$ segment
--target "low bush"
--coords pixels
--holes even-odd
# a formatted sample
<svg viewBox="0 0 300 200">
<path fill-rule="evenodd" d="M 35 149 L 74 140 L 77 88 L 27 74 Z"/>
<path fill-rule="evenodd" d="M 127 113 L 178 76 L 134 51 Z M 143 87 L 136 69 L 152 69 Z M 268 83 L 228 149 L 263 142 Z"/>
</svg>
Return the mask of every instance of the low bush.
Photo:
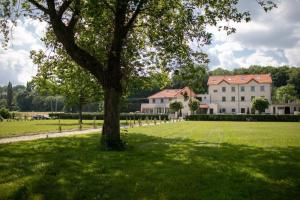
<svg viewBox="0 0 300 200">
<path fill-rule="evenodd" d="M 135 114 L 125 113 L 121 113 L 120 116 L 120 120 L 136 120 L 141 119 L 139 120 L 144 120 L 148 119 L 149 120 L 153 119 L 160 120 L 158 119 L 164 120 L 168 120 L 168 115 L 166 114 L 146 114 L 138 113 L 140 114 L 134 113 Z M 77 113 L 49 113 L 49 117 L 53 118 L 68 119 L 77 119 L 79 118 L 79 114 Z M 95 119 L 99 120 L 103 120 L 104 118 L 104 114 L 102 113 L 83 113 L 83 119 L 86 120 L 91 120 L 95 118 Z"/>
<path fill-rule="evenodd" d="M 11 116 L 9 110 L 4 108 L 1 108 L 0 111 L 0 116 L 5 119 L 11 118 L 9 117 Z"/>
<path fill-rule="evenodd" d="M 195 115 L 191 115 L 186 117 L 186 120 L 193 121 L 273 121 L 292 122 L 299 122 L 300 120 L 300 115 L 252 115 L 254 114 L 248 115 L 232 115 L 216 114 L 212 115 L 199 114 Z"/>
</svg>

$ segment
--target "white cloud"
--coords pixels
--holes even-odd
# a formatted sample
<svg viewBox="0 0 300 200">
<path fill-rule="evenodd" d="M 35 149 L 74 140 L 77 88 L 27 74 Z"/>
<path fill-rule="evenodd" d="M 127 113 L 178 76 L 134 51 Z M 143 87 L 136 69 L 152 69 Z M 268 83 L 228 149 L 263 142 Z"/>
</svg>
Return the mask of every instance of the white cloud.
<svg viewBox="0 0 300 200">
<path fill-rule="evenodd" d="M 14 27 L 11 39 L 7 50 L 0 50 L 0 85 L 6 85 L 10 81 L 14 84 L 26 84 L 27 81 L 31 80 L 37 71 L 37 67 L 33 64 L 30 58 L 30 51 L 33 50 L 43 49 L 44 47 L 40 39 L 43 35 L 46 24 L 30 19 L 25 19 L 21 20 L 18 20 L 18 26 Z"/>
<path fill-rule="evenodd" d="M 300 51 L 300 17 L 299 13 L 300 7 L 300 1 L 292 0 L 288 0 L 284 1 L 280 1 L 277 8 L 265 14 L 254 1 L 241 1 L 240 7 L 244 10 L 249 10 L 252 14 L 252 21 L 248 23 L 229 23 L 237 29 L 237 32 L 231 35 L 227 36 L 225 32 L 218 32 L 215 27 L 207 29 L 214 33 L 214 38 L 213 45 L 208 48 L 208 53 L 212 61 L 209 68 L 213 69 L 219 67 L 228 69 L 240 67 L 247 67 L 251 65 L 285 65 L 283 64 L 300 66 L 300 58 L 298 55 Z"/>
</svg>

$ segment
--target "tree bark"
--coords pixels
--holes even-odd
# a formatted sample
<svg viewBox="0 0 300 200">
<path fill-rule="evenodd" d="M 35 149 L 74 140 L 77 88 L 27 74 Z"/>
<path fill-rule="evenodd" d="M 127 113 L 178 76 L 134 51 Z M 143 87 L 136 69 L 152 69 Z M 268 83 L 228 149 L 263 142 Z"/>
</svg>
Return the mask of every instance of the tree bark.
<svg viewBox="0 0 300 200">
<path fill-rule="evenodd" d="M 121 139 L 120 134 L 120 107 L 121 91 L 119 91 L 114 88 L 104 88 L 104 123 L 102 131 L 101 143 L 104 148 L 108 150 L 122 150 L 124 149 L 124 145 Z"/>
</svg>

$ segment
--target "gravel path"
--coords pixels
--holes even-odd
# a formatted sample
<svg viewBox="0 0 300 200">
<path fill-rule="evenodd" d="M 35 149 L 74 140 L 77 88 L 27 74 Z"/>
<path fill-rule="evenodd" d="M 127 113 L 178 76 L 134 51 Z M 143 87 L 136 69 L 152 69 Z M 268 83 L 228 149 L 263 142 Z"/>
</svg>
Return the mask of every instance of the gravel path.
<svg viewBox="0 0 300 200">
<path fill-rule="evenodd" d="M 39 133 L 20 136 L 3 138 L 0 139 L 0 144 L 13 143 L 23 141 L 39 140 L 40 139 L 52 138 L 61 137 L 78 135 L 83 134 L 88 134 L 92 133 L 99 132 L 103 129 L 101 128 L 95 129 L 93 128 L 91 129 L 72 131 L 57 132 L 45 133 Z M 140 126 L 149 126 L 154 125 L 154 124 L 143 124 Z M 130 128 L 130 126 L 121 126 L 121 128 Z M 174 123 L 170 121 L 165 123 Z M 134 125 L 135 127 L 140 125 Z M 158 125 L 161 123 L 159 123 L 155 124 Z"/>
</svg>

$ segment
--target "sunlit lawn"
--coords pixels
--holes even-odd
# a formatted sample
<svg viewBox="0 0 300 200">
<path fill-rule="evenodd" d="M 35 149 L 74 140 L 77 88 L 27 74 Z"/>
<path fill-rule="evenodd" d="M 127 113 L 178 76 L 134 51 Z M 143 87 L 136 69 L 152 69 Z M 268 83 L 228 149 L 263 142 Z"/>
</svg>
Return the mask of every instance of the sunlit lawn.
<svg viewBox="0 0 300 200">
<path fill-rule="evenodd" d="M 100 150 L 99 139 L 99 134 L 86 135 L 0 145 L 0 199 L 143 199 L 209 199 L 213 200 L 224 199 L 233 199 L 240 200 L 244 199 L 285 200 L 299 199 L 300 193 L 300 123 L 242 122 L 181 122 L 155 126 L 131 128 L 124 138 L 128 144 L 126 151 L 122 152 L 109 152 Z"/>
<path fill-rule="evenodd" d="M 33 120 L 31 121 L 8 121 L 0 122 L 0 138 L 11 136 L 26 135 L 33 133 L 52 132 L 57 132 L 59 129 L 59 120 Z M 62 131 L 75 129 L 79 130 L 79 120 L 60 120 Z M 94 121 L 92 120 L 83 120 L 82 128 L 84 129 L 89 128 L 93 128 L 94 126 Z M 102 126 L 103 122 L 103 120 L 96 120 L 95 122 L 97 127 L 98 127 Z M 120 124 L 125 124 L 126 121 L 122 120 Z"/>
<path fill-rule="evenodd" d="M 27 133 L 51 132 L 57 132 L 59 129 L 59 121 L 57 120 L 33 120 L 31 121 L 10 121 L 0 122 L 0 137 L 14 136 L 19 135 L 23 135 Z M 77 120 L 60 120 L 62 130 L 79 129 L 79 121 Z M 83 120 L 83 123 L 82 128 L 92 128 L 93 126 L 93 120 Z M 97 120 L 96 122 L 99 127 L 100 124 L 101 126 L 103 121 Z"/>
</svg>

